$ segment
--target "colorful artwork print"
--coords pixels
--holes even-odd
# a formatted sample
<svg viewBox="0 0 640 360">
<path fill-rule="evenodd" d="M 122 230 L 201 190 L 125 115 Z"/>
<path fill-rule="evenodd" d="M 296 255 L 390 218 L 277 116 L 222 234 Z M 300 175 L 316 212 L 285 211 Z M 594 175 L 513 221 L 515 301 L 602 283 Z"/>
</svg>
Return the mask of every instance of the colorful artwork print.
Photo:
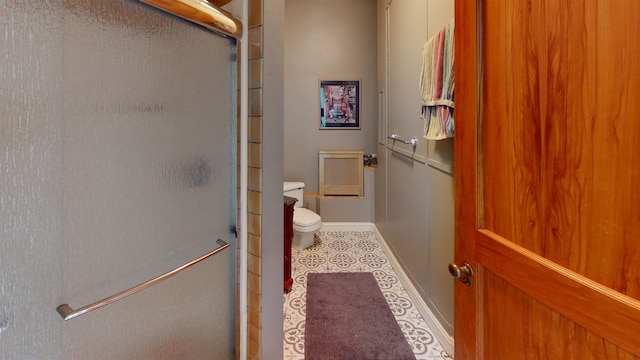
<svg viewBox="0 0 640 360">
<path fill-rule="evenodd" d="M 360 97 L 359 91 L 360 80 L 320 80 L 320 129 L 335 128 L 360 129 L 359 113 L 360 107 L 359 99 Z"/>
</svg>

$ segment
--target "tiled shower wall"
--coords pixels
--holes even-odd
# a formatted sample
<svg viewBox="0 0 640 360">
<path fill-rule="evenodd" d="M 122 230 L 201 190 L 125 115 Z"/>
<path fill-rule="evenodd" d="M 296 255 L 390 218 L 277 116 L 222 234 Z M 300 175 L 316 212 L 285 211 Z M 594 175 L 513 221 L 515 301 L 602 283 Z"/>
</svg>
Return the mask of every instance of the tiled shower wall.
<svg viewBox="0 0 640 360">
<path fill-rule="evenodd" d="M 262 211 L 262 123 L 263 59 L 263 0 L 249 0 L 248 36 L 249 40 L 248 49 L 248 191 L 248 225 L 248 265 L 248 324 L 247 358 L 251 360 L 257 360 L 261 358 L 261 337 L 262 325 L 261 321 L 262 283 L 261 279 Z M 240 164 L 238 164 L 238 180 L 240 169 Z M 238 136 L 238 148 L 241 140 Z M 241 84 L 240 79 L 237 84 Z"/>
</svg>

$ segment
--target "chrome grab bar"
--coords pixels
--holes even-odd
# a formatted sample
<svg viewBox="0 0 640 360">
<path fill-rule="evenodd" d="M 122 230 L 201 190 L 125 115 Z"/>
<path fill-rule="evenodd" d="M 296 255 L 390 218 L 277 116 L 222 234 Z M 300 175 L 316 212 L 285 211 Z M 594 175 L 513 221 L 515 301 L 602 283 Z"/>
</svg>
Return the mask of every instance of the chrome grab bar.
<svg viewBox="0 0 640 360">
<path fill-rule="evenodd" d="M 228 242 L 218 239 L 217 243 L 221 246 L 188 263 L 148 281 L 96 302 L 78 309 L 76 310 L 72 309 L 68 304 L 62 304 L 56 308 L 57 312 L 61 315 L 64 320 L 69 320 L 97 309 L 112 303 L 149 287 L 178 273 L 214 255 L 230 246 Z"/>
<path fill-rule="evenodd" d="M 393 133 L 389 136 L 387 136 L 387 139 L 392 139 L 394 142 L 395 144 L 395 141 L 400 141 L 405 144 L 410 145 L 412 145 L 414 153 L 418 142 L 418 140 L 414 137 L 410 139 L 412 140 L 405 140 L 398 138 L 397 134 Z"/>
</svg>

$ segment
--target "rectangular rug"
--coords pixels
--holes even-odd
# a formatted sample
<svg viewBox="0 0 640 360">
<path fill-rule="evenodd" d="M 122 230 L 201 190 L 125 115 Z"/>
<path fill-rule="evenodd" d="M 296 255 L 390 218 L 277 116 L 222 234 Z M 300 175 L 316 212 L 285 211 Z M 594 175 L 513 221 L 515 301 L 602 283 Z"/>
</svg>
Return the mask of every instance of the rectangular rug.
<svg viewBox="0 0 640 360">
<path fill-rule="evenodd" d="M 402 360 L 409 359 L 416 359 L 384 297 L 372 273 L 368 272 L 359 273 L 309 273 L 307 277 L 305 338 L 305 360 Z"/>
</svg>

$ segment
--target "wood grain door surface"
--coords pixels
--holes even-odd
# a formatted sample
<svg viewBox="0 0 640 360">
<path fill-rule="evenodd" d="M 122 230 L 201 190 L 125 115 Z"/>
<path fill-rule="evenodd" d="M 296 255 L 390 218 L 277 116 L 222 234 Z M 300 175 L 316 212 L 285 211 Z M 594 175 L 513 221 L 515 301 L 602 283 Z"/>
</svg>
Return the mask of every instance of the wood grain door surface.
<svg viewBox="0 0 640 360">
<path fill-rule="evenodd" d="M 455 359 L 640 359 L 640 60 L 640 2 L 627 0 L 529 0 L 456 0 L 456 140 L 455 147 L 456 223 L 456 263 L 468 262 L 474 269 L 471 286 L 455 282 Z"/>
</svg>

